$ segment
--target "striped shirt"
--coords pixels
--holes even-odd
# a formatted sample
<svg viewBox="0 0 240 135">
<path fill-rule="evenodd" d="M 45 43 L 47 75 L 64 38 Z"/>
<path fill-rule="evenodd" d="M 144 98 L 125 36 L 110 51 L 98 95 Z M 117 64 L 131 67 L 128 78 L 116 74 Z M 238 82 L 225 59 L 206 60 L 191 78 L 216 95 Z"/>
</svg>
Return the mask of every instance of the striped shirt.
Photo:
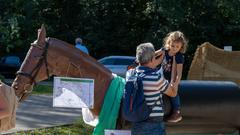
<svg viewBox="0 0 240 135">
<path fill-rule="evenodd" d="M 143 87 L 145 98 L 146 101 L 148 106 L 151 108 L 153 108 L 151 114 L 150 112 L 150 117 L 159 117 L 163 118 L 164 113 L 163 106 L 162 94 L 167 90 L 169 82 L 163 77 L 161 70 L 159 69 L 154 70 L 150 68 L 142 66 L 138 66 L 137 68 L 137 72 L 144 72 L 146 73 L 144 77 L 142 78 L 143 82 Z M 126 74 L 126 78 L 128 75 L 130 74 Z"/>
</svg>

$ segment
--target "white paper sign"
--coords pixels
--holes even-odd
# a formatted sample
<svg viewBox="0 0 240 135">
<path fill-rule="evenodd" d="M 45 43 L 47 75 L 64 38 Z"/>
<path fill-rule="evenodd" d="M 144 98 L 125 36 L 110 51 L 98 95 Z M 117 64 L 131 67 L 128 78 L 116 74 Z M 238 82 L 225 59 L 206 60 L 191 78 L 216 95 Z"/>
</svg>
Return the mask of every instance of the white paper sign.
<svg viewBox="0 0 240 135">
<path fill-rule="evenodd" d="M 224 46 L 224 50 L 227 51 L 232 51 L 232 46 Z"/>
<path fill-rule="evenodd" d="M 53 99 L 53 107 L 58 107 L 77 108 L 93 108 L 94 102 L 94 80 L 92 79 L 79 78 L 61 77 L 54 77 Z"/>
<path fill-rule="evenodd" d="M 105 130 L 105 135 L 131 135 L 131 131 L 129 130 Z"/>
</svg>

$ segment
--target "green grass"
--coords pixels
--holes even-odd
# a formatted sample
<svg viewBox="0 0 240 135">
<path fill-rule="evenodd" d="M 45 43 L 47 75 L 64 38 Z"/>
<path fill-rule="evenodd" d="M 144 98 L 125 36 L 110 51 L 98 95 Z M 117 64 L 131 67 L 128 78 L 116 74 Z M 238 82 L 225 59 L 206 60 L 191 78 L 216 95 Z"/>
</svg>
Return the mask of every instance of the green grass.
<svg viewBox="0 0 240 135">
<path fill-rule="evenodd" d="M 84 123 L 82 119 L 80 119 L 75 123 L 71 125 L 60 126 L 56 127 L 49 128 L 39 129 L 28 131 L 23 131 L 15 133 L 13 134 L 16 135 L 91 135 L 93 131 L 93 127 L 89 126 Z"/>
<path fill-rule="evenodd" d="M 52 86 L 42 85 L 37 85 L 35 86 L 34 87 L 32 93 L 33 94 L 38 94 L 36 95 L 43 94 L 49 94 L 49 95 L 53 93 L 53 87 Z"/>
<path fill-rule="evenodd" d="M 77 120 L 74 124 L 70 125 L 58 126 L 49 128 L 39 129 L 28 131 L 23 131 L 15 133 L 13 134 L 16 135 L 91 135 L 93 131 L 93 127 L 89 126 L 84 123 L 82 119 Z M 49 94 L 49 95 L 53 93 L 53 88 L 52 86 L 42 85 L 35 85 L 33 89 L 32 94 Z"/>
</svg>

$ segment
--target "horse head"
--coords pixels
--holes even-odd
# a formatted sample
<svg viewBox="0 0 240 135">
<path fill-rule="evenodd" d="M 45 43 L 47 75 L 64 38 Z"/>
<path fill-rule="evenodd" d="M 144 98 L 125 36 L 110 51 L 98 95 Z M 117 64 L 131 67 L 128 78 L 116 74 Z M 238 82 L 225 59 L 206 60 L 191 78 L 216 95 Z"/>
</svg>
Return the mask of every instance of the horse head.
<svg viewBox="0 0 240 135">
<path fill-rule="evenodd" d="M 46 39 L 46 31 L 43 25 L 42 25 L 41 29 L 38 30 L 38 36 L 37 40 L 32 43 L 24 61 L 19 70 L 16 74 L 16 77 L 12 85 L 12 86 L 15 90 L 16 95 L 18 96 L 19 100 L 20 101 L 24 100 L 31 92 L 35 83 L 39 82 L 40 80 L 44 80 L 48 78 L 51 74 L 49 69 L 48 68 L 47 55 L 46 57 L 49 43 L 48 45 L 48 39 Z"/>
<path fill-rule="evenodd" d="M 94 109 L 92 110 L 95 114 L 99 113 L 102 105 L 105 93 L 113 77 L 110 70 L 106 68 L 101 64 L 97 62 L 97 60 L 85 53 L 76 48 L 72 45 L 60 40 L 53 38 L 46 38 L 46 31 L 43 25 L 38 31 L 38 37 L 36 41 L 32 43 L 30 48 L 26 56 L 24 61 L 21 66 L 12 85 L 15 90 L 16 95 L 19 97 L 19 101 L 23 101 L 31 92 L 35 83 L 48 79 L 51 75 L 68 77 L 87 78 L 95 79 L 94 84 L 95 88 L 94 89 L 94 97 Z"/>
</svg>

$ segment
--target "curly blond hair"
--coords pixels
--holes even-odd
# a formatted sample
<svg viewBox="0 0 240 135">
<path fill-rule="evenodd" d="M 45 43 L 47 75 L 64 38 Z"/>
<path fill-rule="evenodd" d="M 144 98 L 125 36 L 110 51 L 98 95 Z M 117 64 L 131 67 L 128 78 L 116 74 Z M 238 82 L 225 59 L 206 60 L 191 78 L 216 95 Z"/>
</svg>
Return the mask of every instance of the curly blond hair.
<svg viewBox="0 0 240 135">
<path fill-rule="evenodd" d="M 170 45 L 174 42 L 182 42 L 183 45 L 179 52 L 184 53 L 185 53 L 187 48 L 188 42 L 188 41 L 185 37 L 183 33 L 180 31 L 175 31 L 168 33 L 166 37 L 164 39 L 163 45 L 166 50 L 169 50 Z"/>
</svg>

